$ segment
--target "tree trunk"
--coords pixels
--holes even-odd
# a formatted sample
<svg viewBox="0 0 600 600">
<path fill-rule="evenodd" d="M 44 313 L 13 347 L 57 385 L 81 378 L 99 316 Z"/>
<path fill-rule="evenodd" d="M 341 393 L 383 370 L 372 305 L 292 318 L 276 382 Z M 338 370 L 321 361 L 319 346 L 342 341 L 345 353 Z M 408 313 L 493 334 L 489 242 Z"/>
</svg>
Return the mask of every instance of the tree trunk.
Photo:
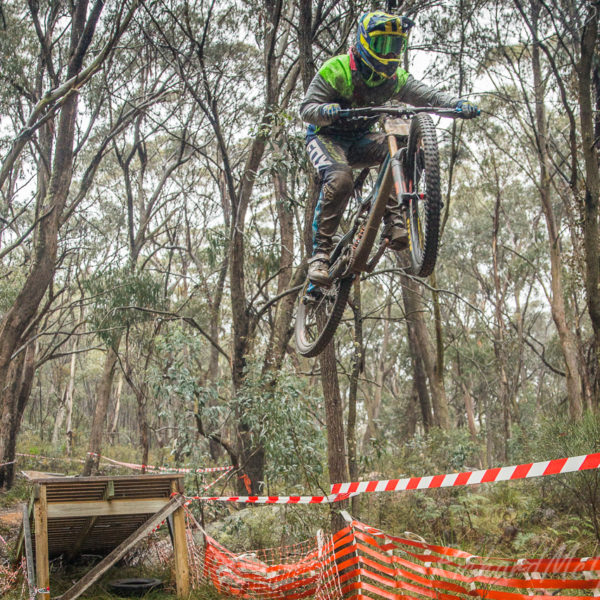
<svg viewBox="0 0 600 600">
<path fill-rule="evenodd" d="M 63 223 L 63 213 L 70 188 L 73 171 L 73 151 L 78 103 L 78 92 L 74 90 L 63 99 L 59 114 L 54 155 L 51 165 L 52 169 L 48 188 L 41 186 L 37 213 L 40 217 L 34 235 L 34 245 L 32 262 L 24 284 L 12 305 L 4 315 L 0 323 L 0 389 L 5 389 L 10 375 L 12 356 L 16 349 L 26 341 L 27 331 L 36 315 L 40 304 L 55 274 L 59 230 Z M 88 1 L 72 2 L 69 61 L 65 74 L 65 81 L 73 78 L 81 72 L 85 55 L 91 42 L 102 7 L 92 12 L 86 24 Z M 10 411 L 13 400 L 3 393 L 0 410 L 3 415 Z M 12 420 L 18 428 L 21 418 Z M 5 440 L 3 444 L 12 445 L 15 441 Z M 10 433 L 16 440 L 17 430 Z M 22 396 L 21 400 L 26 403 L 28 396 Z M 50 166 L 46 164 L 40 167 L 45 169 Z M 1 167 L 5 170 L 6 164 Z"/>
<path fill-rule="evenodd" d="M 87 455 L 82 474 L 84 476 L 90 476 L 98 468 L 99 458 L 101 454 L 104 428 L 112 387 L 115 371 L 116 364 L 118 359 L 117 354 L 120 341 L 120 337 L 118 337 L 113 347 L 109 347 L 106 352 L 102 376 L 97 386 L 96 397 L 96 404 L 91 429 Z"/>
<path fill-rule="evenodd" d="M 142 469 L 142 473 L 146 473 L 146 467 L 149 463 L 149 430 L 145 406 L 145 393 L 144 391 L 145 385 L 143 385 L 138 389 L 136 390 L 137 412 L 138 422 L 140 437 L 140 443 L 142 451 L 141 459 Z"/>
<path fill-rule="evenodd" d="M 278 279 L 277 293 L 278 297 L 287 290 L 301 285 L 304 281 L 306 269 L 303 263 L 294 274 L 293 269 L 294 239 L 294 215 L 287 191 L 287 182 L 280 172 L 273 174 L 273 181 L 280 232 L 280 256 L 279 265 L 280 271 Z M 298 291 L 284 295 L 277 304 L 274 322 L 263 367 L 263 374 L 269 369 L 273 372 L 278 372 L 281 368 L 293 330 L 291 324 L 295 303 L 298 295 Z"/>
<path fill-rule="evenodd" d="M 367 422 L 365 432 L 363 438 L 363 452 L 370 452 L 371 442 L 377 435 L 377 421 L 379 417 L 387 369 L 387 365 L 386 361 L 390 335 L 389 321 L 391 317 L 391 298 L 388 296 L 387 305 L 386 317 L 383 323 L 383 337 L 380 344 L 379 354 L 376 362 L 375 383 L 374 392 L 365 398 L 365 407 L 367 414 Z"/>
<path fill-rule="evenodd" d="M 578 72 L 578 86 L 582 140 L 582 148 L 585 164 L 585 187 L 583 227 L 584 233 L 585 265 L 585 281 L 588 309 L 594 332 L 595 367 L 593 371 L 596 379 L 594 387 L 595 401 L 596 406 L 600 406 L 600 258 L 599 215 L 600 175 L 598 149 L 598 141 L 600 134 L 600 69 L 597 64 L 592 68 L 595 58 L 597 59 L 598 23 L 598 8 L 590 5 L 581 40 L 581 59 Z M 592 82 L 594 86 L 596 100 L 595 113 L 592 101 Z"/>
<path fill-rule="evenodd" d="M 65 416 L 66 410 L 66 405 L 67 387 L 61 396 L 61 399 L 58 406 L 51 437 L 51 443 L 55 448 L 58 443 L 60 434 Z"/>
<path fill-rule="evenodd" d="M 117 441 L 118 435 L 118 425 L 120 410 L 120 405 L 123 383 L 123 378 L 122 373 L 118 379 L 117 384 L 117 388 L 115 394 L 114 408 L 112 420 L 112 424 L 109 430 L 110 432 L 111 443 L 113 444 Z"/>
<path fill-rule="evenodd" d="M 67 453 L 70 457 L 72 450 L 73 439 L 72 425 L 73 403 L 75 376 L 76 355 L 75 352 L 71 355 L 69 383 L 67 389 L 66 404 L 66 441 Z M 74 345 L 74 349 L 77 345 L 77 340 Z"/>
<path fill-rule="evenodd" d="M 360 278 L 358 276 L 354 282 L 354 294 L 352 306 L 354 317 L 354 350 L 352 362 L 352 369 L 350 379 L 350 385 L 348 397 L 348 407 L 347 430 L 346 435 L 348 454 L 348 470 L 350 481 L 356 481 L 358 477 L 357 445 L 356 434 L 356 412 L 359 377 L 364 368 L 364 347 L 363 340 L 361 294 Z M 358 496 L 352 499 L 352 511 L 355 515 L 358 510 Z"/>
<path fill-rule="evenodd" d="M 0 416 L 0 464 L 9 463 L 0 468 L 0 489 L 10 489 L 14 483 L 16 448 L 17 438 L 20 428 L 24 411 L 31 393 L 35 371 L 35 364 L 36 344 L 32 342 L 11 362 L 8 374 L 8 379 L 3 396 L 2 412 Z"/>
<path fill-rule="evenodd" d="M 505 462 L 508 458 L 508 443 L 511 437 L 510 389 L 507 371 L 507 359 L 505 347 L 505 327 L 503 318 L 505 289 L 503 289 L 500 278 L 499 269 L 498 246 L 498 237 L 500 225 L 500 215 L 501 199 L 499 182 L 496 178 L 496 187 L 497 193 L 495 205 L 493 225 L 492 242 L 493 275 L 495 296 L 494 305 L 495 324 L 494 331 L 494 352 L 496 360 L 496 367 L 498 372 L 499 384 L 498 392 L 499 404 L 502 408 L 503 414 L 503 453 L 502 458 Z"/>
<path fill-rule="evenodd" d="M 334 343 L 330 342 L 320 356 L 321 379 L 325 405 L 327 433 L 327 451 L 330 483 L 346 482 L 348 478 L 346 455 L 344 440 L 343 407 L 340 393 Z M 331 523 L 332 531 L 337 531 L 344 527 L 344 520 L 339 512 L 348 504 L 339 502 L 332 506 Z"/>
<path fill-rule="evenodd" d="M 552 315 L 558 334 L 566 369 L 566 383 L 570 417 L 574 420 L 580 419 L 583 413 L 582 392 L 574 336 L 567 323 L 566 309 L 562 281 L 562 258 L 559 234 L 551 199 L 550 161 L 547 144 L 546 115 L 544 101 L 545 91 L 542 79 L 541 65 L 537 29 L 540 6 L 538 0 L 531 0 L 532 26 L 536 42 L 532 49 L 532 63 L 535 99 L 535 120 L 540 167 L 539 193 L 546 222 L 550 246 L 551 286 L 552 291 L 551 306 Z"/>
<path fill-rule="evenodd" d="M 401 279 L 404 304 L 407 322 L 407 327 L 412 328 L 409 332 L 409 343 L 412 339 L 411 350 L 414 365 L 416 361 L 421 360 L 428 378 L 433 412 L 433 424 L 447 431 L 450 427 L 447 399 L 443 383 L 436 372 L 440 371 L 429 332 L 425 322 L 424 315 L 425 309 L 419 291 L 420 284 L 409 277 L 402 275 Z M 424 397 L 421 402 L 424 406 Z"/>
</svg>

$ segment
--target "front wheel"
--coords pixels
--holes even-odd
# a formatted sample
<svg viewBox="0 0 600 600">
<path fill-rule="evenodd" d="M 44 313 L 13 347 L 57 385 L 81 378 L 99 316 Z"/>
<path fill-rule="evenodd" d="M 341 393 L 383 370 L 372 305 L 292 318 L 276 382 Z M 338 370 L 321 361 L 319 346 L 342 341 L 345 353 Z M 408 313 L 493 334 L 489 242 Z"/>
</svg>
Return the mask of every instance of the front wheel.
<svg viewBox="0 0 600 600">
<path fill-rule="evenodd" d="M 308 293 L 308 288 L 310 284 L 306 284 L 299 304 L 296 318 L 295 331 L 296 348 L 301 355 L 307 357 L 314 357 L 321 353 L 332 339 L 342 317 L 353 281 L 353 277 L 348 277 L 341 279 L 335 279 L 330 288 L 316 288 Z"/>
<path fill-rule="evenodd" d="M 412 274 L 421 277 L 427 277 L 433 272 L 438 254 L 440 219 L 442 205 L 440 187 L 440 179 L 439 156 L 435 126 L 429 114 L 418 114 L 411 121 L 405 164 L 405 171 L 411 199 L 408 205 L 407 220 Z"/>
</svg>

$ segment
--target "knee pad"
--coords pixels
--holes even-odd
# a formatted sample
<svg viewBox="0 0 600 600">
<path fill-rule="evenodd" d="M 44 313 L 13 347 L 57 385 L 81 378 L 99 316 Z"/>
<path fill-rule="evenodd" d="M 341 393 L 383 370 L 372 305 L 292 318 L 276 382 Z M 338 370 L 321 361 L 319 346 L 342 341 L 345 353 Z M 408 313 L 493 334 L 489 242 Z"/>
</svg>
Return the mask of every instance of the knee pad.
<svg viewBox="0 0 600 600">
<path fill-rule="evenodd" d="M 353 183 L 352 170 L 348 165 L 342 164 L 335 164 L 328 168 L 324 176 L 322 189 L 324 198 L 327 202 L 342 202 L 350 196 L 353 188 Z"/>
</svg>

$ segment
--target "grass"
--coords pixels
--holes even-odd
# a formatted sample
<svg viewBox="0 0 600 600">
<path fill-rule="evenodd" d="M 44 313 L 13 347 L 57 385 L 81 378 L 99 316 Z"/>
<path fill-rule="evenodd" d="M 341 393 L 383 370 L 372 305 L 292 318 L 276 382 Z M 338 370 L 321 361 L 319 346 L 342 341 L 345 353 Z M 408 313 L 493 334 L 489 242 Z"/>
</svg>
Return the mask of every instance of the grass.
<svg viewBox="0 0 600 600">
<path fill-rule="evenodd" d="M 176 596 L 174 580 L 169 569 L 157 569 L 122 567 L 116 566 L 111 569 L 96 583 L 81 596 L 82 599 L 93 600 L 115 600 L 122 597 L 110 591 L 109 582 L 116 579 L 133 578 L 158 578 L 165 582 L 163 587 L 151 591 L 141 596 L 148 600 L 174 600 Z M 67 590 L 88 571 L 89 567 L 71 567 L 60 573 L 51 573 L 51 580 L 52 584 L 51 591 L 52 597 L 62 594 Z M 203 586 L 196 590 L 192 590 L 189 599 L 194 600 L 226 600 L 227 597 L 220 595 L 211 586 Z M 23 583 L 22 576 L 15 587 L 1 598 L 5 600 L 23 600 L 28 594 L 22 595 Z"/>
</svg>

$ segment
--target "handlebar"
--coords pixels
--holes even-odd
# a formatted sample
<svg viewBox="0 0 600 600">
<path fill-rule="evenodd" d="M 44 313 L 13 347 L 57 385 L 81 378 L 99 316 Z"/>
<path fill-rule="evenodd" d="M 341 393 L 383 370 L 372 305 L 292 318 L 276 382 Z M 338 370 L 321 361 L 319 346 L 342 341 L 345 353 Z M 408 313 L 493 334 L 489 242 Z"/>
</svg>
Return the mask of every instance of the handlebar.
<svg viewBox="0 0 600 600">
<path fill-rule="evenodd" d="M 384 115 L 408 118 L 412 117 L 419 113 L 431 113 L 442 117 L 457 118 L 464 118 L 464 113 L 453 108 L 431 107 L 420 107 L 406 108 L 380 106 L 376 107 L 370 107 L 354 109 L 341 109 L 338 114 L 340 118 L 346 118 L 348 119 L 366 117 L 372 117 L 380 115 Z"/>
</svg>

